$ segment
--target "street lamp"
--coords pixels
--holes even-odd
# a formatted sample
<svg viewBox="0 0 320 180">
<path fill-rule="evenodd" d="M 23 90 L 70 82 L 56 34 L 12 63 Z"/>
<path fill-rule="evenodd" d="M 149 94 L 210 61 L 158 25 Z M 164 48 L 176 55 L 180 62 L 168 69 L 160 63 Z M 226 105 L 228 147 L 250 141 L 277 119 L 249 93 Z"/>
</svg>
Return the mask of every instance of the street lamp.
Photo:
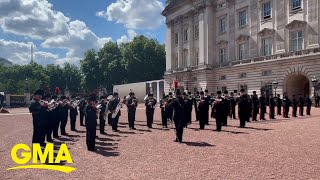
<svg viewBox="0 0 320 180">
<path fill-rule="evenodd" d="M 277 83 L 276 78 L 274 82 L 273 80 L 272 86 L 273 85 L 274 90 L 275 88 L 275 98 L 277 96 L 276 91 L 276 90 L 278 86 L 278 81 Z"/>
<path fill-rule="evenodd" d="M 316 86 L 318 85 L 318 81 L 315 76 L 311 81 L 312 81 L 312 84 L 314 89 L 314 93 L 315 103 L 316 101 Z"/>
</svg>

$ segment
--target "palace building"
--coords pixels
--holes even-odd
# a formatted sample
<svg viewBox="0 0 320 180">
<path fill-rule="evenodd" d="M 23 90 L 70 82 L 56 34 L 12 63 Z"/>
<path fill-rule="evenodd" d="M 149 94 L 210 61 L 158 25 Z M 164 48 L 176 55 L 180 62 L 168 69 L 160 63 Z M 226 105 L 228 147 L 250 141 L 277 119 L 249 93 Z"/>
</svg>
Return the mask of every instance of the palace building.
<svg viewBox="0 0 320 180">
<path fill-rule="evenodd" d="M 210 93 L 219 90 L 238 91 L 243 88 L 250 94 L 255 90 L 258 94 L 264 93 L 282 94 L 286 91 L 290 98 L 293 94 L 311 96 L 320 89 L 317 79 L 320 79 L 320 38 L 319 34 L 320 26 L 319 20 L 320 14 L 320 5 L 319 0 L 168 0 L 162 15 L 166 17 L 166 71 L 164 76 L 166 93 L 172 86 L 172 82 L 176 80 L 182 90 L 188 89 L 193 92 L 202 89 L 208 89 Z"/>
</svg>

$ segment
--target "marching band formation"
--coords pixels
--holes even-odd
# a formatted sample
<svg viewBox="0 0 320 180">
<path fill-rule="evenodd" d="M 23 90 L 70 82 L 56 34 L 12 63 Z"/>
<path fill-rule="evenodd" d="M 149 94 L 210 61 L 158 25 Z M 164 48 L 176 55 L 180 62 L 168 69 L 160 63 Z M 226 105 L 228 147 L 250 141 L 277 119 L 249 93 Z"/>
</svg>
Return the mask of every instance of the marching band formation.
<svg viewBox="0 0 320 180">
<path fill-rule="evenodd" d="M 220 132 L 223 126 L 228 127 L 228 119 L 239 119 L 240 123 L 239 128 L 245 128 L 247 122 L 254 121 L 258 121 L 258 114 L 260 120 L 266 120 L 267 107 L 269 107 L 269 119 L 275 119 L 275 112 L 279 115 L 283 115 L 283 118 L 289 118 L 289 113 L 290 105 L 292 108 L 292 117 L 296 117 L 299 109 L 299 116 L 304 116 L 304 108 L 306 105 L 306 114 L 310 115 L 312 100 L 308 97 L 303 97 L 299 95 L 298 99 L 294 94 L 290 100 L 285 93 L 282 100 L 278 94 L 274 99 L 272 93 L 268 98 L 263 93 L 259 98 L 254 90 L 252 97 L 249 95 L 242 88 L 239 94 L 232 93 L 217 91 L 217 96 L 210 95 L 208 90 L 197 92 L 194 96 L 189 92 L 181 92 L 178 88 L 173 95 L 172 91 L 167 95 L 164 94 L 160 101 L 162 128 L 168 128 L 168 121 L 172 126 L 174 123 L 176 136 L 175 142 L 182 142 L 183 130 L 189 126 L 192 122 L 192 111 L 195 110 L 195 120 L 199 122 L 199 129 L 202 130 L 209 124 L 209 113 L 211 108 L 210 118 L 215 119 L 216 125 L 216 131 Z M 80 119 L 80 126 L 86 126 L 86 142 L 88 151 L 95 151 L 95 144 L 97 121 L 99 118 L 99 126 L 100 134 L 106 134 L 105 130 L 106 120 L 108 124 L 112 126 L 113 132 L 117 132 L 119 119 L 121 115 L 121 109 L 123 105 L 127 106 L 129 130 L 135 130 L 135 122 L 136 110 L 138 106 L 138 100 L 135 95 L 131 90 L 128 96 L 121 100 L 118 93 L 116 92 L 108 96 L 101 96 L 98 101 L 97 97 L 94 93 L 81 98 L 73 96 L 69 99 L 65 96 L 55 96 L 45 95 L 43 90 L 38 90 L 34 92 L 33 99 L 29 108 L 33 118 L 33 132 L 32 143 L 38 143 L 45 148 L 46 142 L 53 142 L 53 138 L 59 138 L 58 130 L 62 136 L 67 136 L 66 127 L 69 115 L 71 131 L 77 131 L 76 126 L 77 115 L 79 111 Z M 145 109 L 148 128 L 152 128 L 155 108 L 157 107 L 157 101 L 150 92 L 144 99 Z M 236 118 L 236 112 L 239 114 Z"/>
</svg>

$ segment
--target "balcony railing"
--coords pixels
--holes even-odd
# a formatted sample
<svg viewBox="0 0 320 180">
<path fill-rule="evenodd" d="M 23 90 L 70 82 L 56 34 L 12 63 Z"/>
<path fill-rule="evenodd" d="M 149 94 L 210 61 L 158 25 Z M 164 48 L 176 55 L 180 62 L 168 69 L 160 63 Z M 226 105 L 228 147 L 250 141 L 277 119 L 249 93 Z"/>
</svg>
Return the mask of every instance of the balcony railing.
<svg viewBox="0 0 320 180">
<path fill-rule="evenodd" d="M 253 63 L 266 61 L 280 59 L 291 57 L 296 57 L 305 55 L 314 54 L 320 53 L 320 48 L 316 48 L 312 49 L 308 49 L 299 51 L 290 52 L 279 54 L 272 55 L 268 56 L 257 57 L 248 59 L 233 61 L 229 62 L 225 62 L 221 64 L 216 66 L 207 64 L 201 64 L 196 66 L 180 67 L 173 70 L 168 70 L 164 73 L 166 74 L 170 74 L 179 72 L 183 72 L 190 71 L 198 69 L 211 69 L 219 67 L 227 67 L 240 65 L 245 64 L 249 64 Z"/>
<path fill-rule="evenodd" d="M 291 57 L 296 57 L 304 55 L 320 53 L 320 48 L 316 48 L 312 49 L 308 49 L 299 51 L 290 52 L 279 54 L 272 55 L 268 56 L 265 56 L 253 58 L 241 60 L 229 62 L 229 64 L 228 66 L 234 66 L 243 64 L 247 64 L 252 63 L 265 61 L 279 59 Z M 225 67 L 227 67 L 226 66 L 222 66 Z"/>
</svg>

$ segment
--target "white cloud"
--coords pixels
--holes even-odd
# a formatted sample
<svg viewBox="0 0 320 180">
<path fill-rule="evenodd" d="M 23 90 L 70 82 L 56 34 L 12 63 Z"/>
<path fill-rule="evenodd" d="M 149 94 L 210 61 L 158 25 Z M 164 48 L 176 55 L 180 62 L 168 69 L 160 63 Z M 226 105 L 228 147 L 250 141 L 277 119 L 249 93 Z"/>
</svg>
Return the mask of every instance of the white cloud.
<svg viewBox="0 0 320 180">
<path fill-rule="evenodd" d="M 133 40 L 133 38 L 137 36 L 137 34 L 134 30 L 130 29 L 127 31 L 127 35 L 124 35 L 120 37 L 117 41 L 118 44 L 127 43 Z"/>
<path fill-rule="evenodd" d="M 22 42 L 8 41 L 1 39 L 0 40 L 0 53 L 3 58 L 7 59 L 15 64 L 26 64 L 30 63 L 31 59 L 31 46 L 35 47 L 34 48 L 34 61 L 44 66 L 48 64 L 55 64 L 55 61 L 59 58 L 58 55 L 54 54 L 48 52 L 38 51 L 36 46 L 31 42 L 26 43 Z"/>
<path fill-rule="evenodd" d="M 44 40 L 40 45 L 46 48 L 60 48 L 68 50 L 65 58 L 59 59 L 61 60 L 76 62 L 74 59 L 79 59 L 84 56 L 85 51 L 92 48 L 97 49 L 102 47 L 104 43 L 113 40 L 109 37 L 99 37 L 82 21 L 76 20 L 72 21 L 61 12 L 52 10 L 52 5 L 46 0 L 0 0 L 0 27 L 5 33 L 9 33 L 17 35 L 20 35 L 34 39 Z M 16 62 L 14 63 L 22 64 L 29 60 L 30 58 L 22 60 L 23 55 L 15 61 L 19 60 L 22 62 Z"/>
<path fill-rule="evenodd" d="M 164 8 L 164 6 L 162 2 L 158 0 L 118 0 L 108 6 L 106 11 L 101 11 L 96 13 L 97 16 L 107 18 L 108 21 L 114 21 L 117 23 L 123 24 L 126 28 L 133 29 L 153 29 L 157 28 L 162 25 L 164 21 L 164 17 L 162 17 L 161 13 Z"/>
</svg>

